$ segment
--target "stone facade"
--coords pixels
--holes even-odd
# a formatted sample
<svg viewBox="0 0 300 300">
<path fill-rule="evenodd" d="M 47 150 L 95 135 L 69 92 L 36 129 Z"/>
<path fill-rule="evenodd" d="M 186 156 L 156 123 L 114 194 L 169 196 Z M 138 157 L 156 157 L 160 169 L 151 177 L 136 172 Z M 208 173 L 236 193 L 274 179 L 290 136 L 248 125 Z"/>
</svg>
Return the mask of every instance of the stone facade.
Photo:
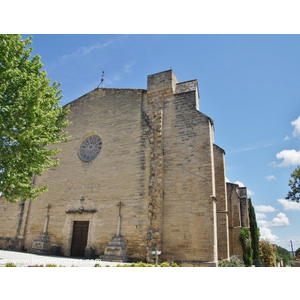
<svg viewBox="0 0 300 300">
<path fill-rule="evenodd" d="M 238 185 L 231 183 L 227 183 L 227 192 L 228 206 L 229 228 L 229 242 L 230 248 L 229 250 L 230 256 L 235 255 L 242 259 L 243 257 L 243 252 L 241 244 L 239 241 L 239 233 L 242 227 L 249 228 L 250 226 L 249 215 L 248 211 L 249 207 L 247 195 L 247 191 L 245 187 L 239 187 Z"/>
<path fill-rule="evenodd" d="M 30 250 L 35 240 L 46 230 L 51 244 L 59 245 L 62 255 L 71 256 L 75 241 L 84 246 L 94 247 L 96 256 L 108 258 L 108 248 L 118 242 L 122 242 L 120 256 L 137 261 L 141 260 L 151 262 L 155 260 L 154 251 L 161 250 L 160 261 L 179 261 L 181 265 L 206 266 L 217 266 L 218 259 L 227 258 L 233 254 L 240 254 L 240 244 L 237 236 L 240 228 L 249 226 L 246 189 L 230 184 L 226 185 L 225 176 L 224 150 L 214 144 L 214 124 L 212 119 L 199 111 L 199 95 L 197 79 L 180 83 L 173 72 L 170 70 L 148 76 L 147 90 L 135 89 L 98 88 L 70 103 L 69 119 L 73 123 L 67 128 L 71 138 L 69 142 L 58 146 L 63 150 L 56 156 L 61 161 L 58 167 L 51 169 L 34 179 L 34 185 L 38 186 L 47 184 L 50 188 L 36 200 L 18 204 L 8 204 L 2 196 L 0 200 L 0 248 L 23 250 Z M 74 222 L 82 222 L 82 228 L 75 232 Z M 90 145 L 91 138 L 96 137 L 98 145 Z M 83 148 L 91 154 L 81 154 Z"/>
</svg>

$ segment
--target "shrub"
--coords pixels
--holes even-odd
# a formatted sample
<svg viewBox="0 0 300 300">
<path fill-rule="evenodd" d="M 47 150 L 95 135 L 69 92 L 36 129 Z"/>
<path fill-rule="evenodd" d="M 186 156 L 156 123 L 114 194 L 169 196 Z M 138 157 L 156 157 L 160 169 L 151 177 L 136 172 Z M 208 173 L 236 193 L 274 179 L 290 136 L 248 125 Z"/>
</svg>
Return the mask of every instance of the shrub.
<svg viewBox="0 0 300 300">
<path fill-rule="evenodd" d="M 178 264 L 173 262 L 172 264 L 171 262 L 171 267 L 180 267 L 180 265 L 178 265 Z"/>
<path fill-rule="evenodd" d="M 148 264 L 141 261 L 142 262 L 140 262 L 137 264 L 135 264 L 135 267 L 152 267 L 152 264 Z"/>
<path fill-rule="evenodd" d="M 57 265 L 55 264 L 47 264 L 46 267 L 57 267 Z"/>
<path fill-rule="evenodd" d="M 29 265 L 26 267 L 45 267 L 43 265 L 39 265 L 35 264 L 37 265 Z"/>
<path fill-rule="evenodd" d="M 13 263 L 6 263 L 5 267 L 18 267 Z"/>
<path fill-rule="evenodd" d="M 117 264 L 116 267 L 179 267 L 181 266 L 174 262 L 172 263 L 164 262 L 159 265 L 155 264 L 155 265 L 150 264 L 140 261 L 142 262 L 135 263 L 120 265 L 122 264 Z M 93 267 L 98 267 L 101 265 L 97 264 Z M 106 265 L 106 267 L 111 267 L 108 265 Z"/>
<path fill-rule="evenodd" d="M 245 267 L 245 265 L 239 258 L 235 256 L 231 256 L 229 260 L 229 261 L 224 259 L 220 260 L 218 266 L 221 267 Z"/>
<path fill-rule="evenodd" d="M 170 264 L 167 262 L 163 262 L 159 265 L 162 267 L 170 267 Z"/>
<path fill-rule="evenodd" d="M 260 245 L 260 252 L 261 258 L 264 262 L 264 266 L 267 267 L 273 267 L 275 266 L 276 256 L 276 245 L 272 245 L 269 240 L 265 239 L 261 239 L 259 243 Z"/>
</svg>

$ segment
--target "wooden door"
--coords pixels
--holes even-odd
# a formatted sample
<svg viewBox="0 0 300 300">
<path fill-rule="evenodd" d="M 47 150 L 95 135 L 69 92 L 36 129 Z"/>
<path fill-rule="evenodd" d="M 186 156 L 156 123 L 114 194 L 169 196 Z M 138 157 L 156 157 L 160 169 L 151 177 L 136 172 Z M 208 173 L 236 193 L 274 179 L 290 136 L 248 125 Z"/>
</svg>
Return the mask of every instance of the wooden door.
<svg viewBox="0 0 300 300">
<path fill-rule="evenodd" d="M 73 230 L 73 234 L 71 248 L 71 256 L 73 256 L 84 257 L 85 249 L 87 245 L 88 230 L 89 226 L 89 221 L 74 221 Z"/>
</svg>

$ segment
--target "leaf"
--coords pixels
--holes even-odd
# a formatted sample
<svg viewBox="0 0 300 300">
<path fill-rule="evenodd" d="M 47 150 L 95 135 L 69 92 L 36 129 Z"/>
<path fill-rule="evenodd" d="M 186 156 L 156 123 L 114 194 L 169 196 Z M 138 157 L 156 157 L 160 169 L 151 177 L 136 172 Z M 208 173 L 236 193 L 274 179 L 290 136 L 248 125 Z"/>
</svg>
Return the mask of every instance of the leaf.
<svg viewBox="0 0 300 300">
<path fill-rule="evenodd" d="M 37 187 L 32 187 L 32 181 L 34 174 L 39 175 L 50 168 L 58 165 L 58 160 L 51 157 L 59 152 L 60 148 L 49 149 L 49 145 L 67 141 L 68 137 L 64 130 L 70 123 L 67 119 L 69 109 L 63 109 L 59 104 L 61 97 L 60 85 L 56 82 L 51 85 L 45 70 L 40 69 L 44 67 L 38 55 L 31 57 L 33 48 L 28 46 L 32 43 L 31 38 L 22 40 L 20 35 L 12 35 L 0 34 L 0 154 L 0 173 L 1 191 L 7 201 L 14 202 L 19 198 L 26 199 L 35 199 L 42 193 L 47 190 L 47 186 Z"/>
</svg>

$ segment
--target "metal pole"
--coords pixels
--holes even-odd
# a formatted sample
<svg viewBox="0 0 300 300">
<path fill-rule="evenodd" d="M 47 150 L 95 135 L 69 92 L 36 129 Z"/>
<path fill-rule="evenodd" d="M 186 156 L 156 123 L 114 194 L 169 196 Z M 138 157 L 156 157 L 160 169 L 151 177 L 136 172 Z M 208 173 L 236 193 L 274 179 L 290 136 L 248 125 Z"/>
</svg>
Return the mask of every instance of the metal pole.
<svg viewBox="0 0 300 300">
<path fill-rule="evenodd" d="M 293 247 L 292 240 L 290 240 L 292 252 L 293 259 L 294 258 L 294 254 Z"/>
</svg>

